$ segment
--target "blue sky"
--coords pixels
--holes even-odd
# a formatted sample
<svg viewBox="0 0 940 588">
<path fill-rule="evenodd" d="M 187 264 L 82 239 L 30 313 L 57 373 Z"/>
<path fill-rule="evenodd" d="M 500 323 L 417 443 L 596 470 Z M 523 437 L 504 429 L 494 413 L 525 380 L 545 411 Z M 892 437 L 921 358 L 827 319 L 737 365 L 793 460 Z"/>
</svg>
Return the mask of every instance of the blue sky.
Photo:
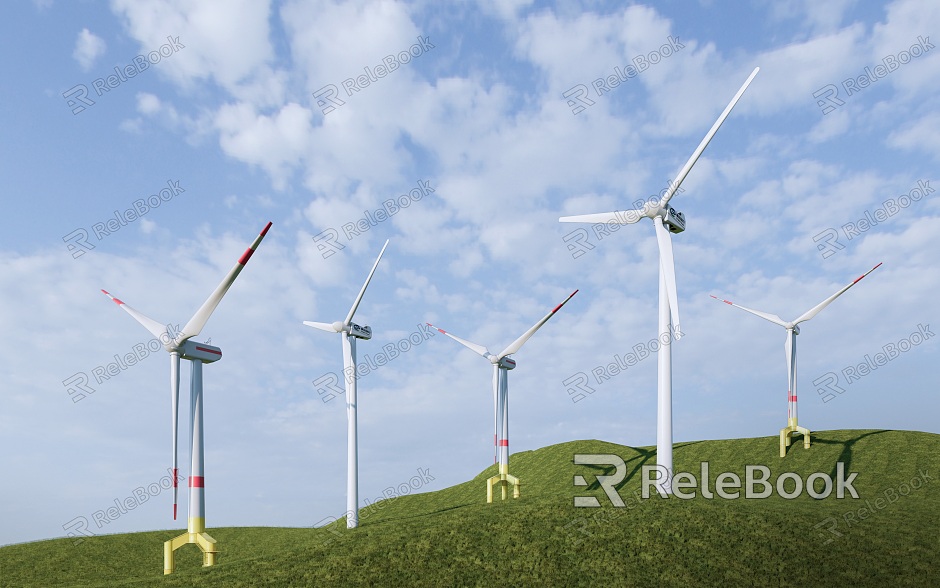
<svg viewBox="0 0 940 588">
<path fill-rule="evenodd" d="M 599 382 L 610 363 L 656 336 L 658 257 L 653 230 L 644 222 L 612 233 L 556 222 L 559 216 L 624 209 L 666 186 L 754 66 L 762 69 L 670 204 L 686 214 L 688 229 L 673 238 L 683 332 L 673 354 L 675 441 L 776 435 L 786 423 L 786 371 L 782 329 L 709 299 L 708 293 L 791 320 L 879 262 L 885 264 L 802 328 L 799 344 L 800 424 L 811 429 L 880 428 L 940 432 L 935 363 L 940 215 L 935 169 L 940 152 L 940 52 L 940 6 L 927 2 L 661 2 L 654 5 L 590 2 L 199 1 L 115 0 L 106 3 L 33 0 L 5 5 L 0 160 L 6 213 L 0 270 L 4 408 L 0 413 L 0 467 L 11 475 L 0 502 L 0 544 L 63 536 L 68 523 L 84 517 L 95 534 L 175 527 L 167 491 L 106 523 L 93 515 L 161 479 L 170 463 L 166 353 L 162 350 L 98 383 L 94 370 L 148 342 L 149 334 L 100 294 L 101 287 L 163 323 L 184 324 L 268 220 L 274 226 L 200 335 L 223 349 L 224 359 L 205 368 L 207 525 L 313 525 L 345 510 L 345 420 L 343 397 L 326 401 L 314 383 L 341 371 L 340 339 L 301 324 L 342 319 L 385 238 L 389 247 L 355 318 L 376 334 L 359 345 L 360 359 L 413 336 L 420 343 L 359 381 L 360 497 L 370 500 L 427 470 L 426 491 L 468 480 L 491 462 L 492 412 L 489 365 L 446 337 L 422 334 L 425 321 L 490 348 L 502 349 L 575 289 L 581 290 L 515 357 L 519 367 L 510 374 L 511 452 L 587 437 L 640 446 L 656 444 L 656 369 L 653 357 Z M 422 184 L 421 198 L 356 236 L 343 228 Z M 415 46 L 416 57 L 349 94 L 342 83 Z M 97 96 L 96 81 L 165 46 L 159 61 Z M 593 82 L 666 50 L 671 54 L 599 96 Z M 860 362 L 903 341 L 918 343 L 869 374 L 847 381 Z M 113 231 L 106 221 L 166 188 L 166 200 Z M 565 97 L 581 83 L 593 103 L 575 114 Z M 594 391 L 580 399 L 564 382 L 583 373 Z M 94 391 L 79 399 L 66 383 L 84 373 Z M 569 250 L 572 231 L 582 228 L 593 250 Z M 315 238 L 333 230 L 342 248 L 319 250 Z M 843 391 L 826 401 L 820 384 L 829 373 Z M 342 104 L 316 99 L 332 83 Z M 81 84 L 94 104 L 73 101 Z"/>
</svg>

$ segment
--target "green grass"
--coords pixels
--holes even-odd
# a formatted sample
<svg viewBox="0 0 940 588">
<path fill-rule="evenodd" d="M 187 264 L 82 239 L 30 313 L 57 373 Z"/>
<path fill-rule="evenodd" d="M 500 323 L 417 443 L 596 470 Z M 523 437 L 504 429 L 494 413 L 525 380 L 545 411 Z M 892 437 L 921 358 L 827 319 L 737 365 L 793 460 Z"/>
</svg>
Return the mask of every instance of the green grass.
<svg viewBox="0 0 940 588">
<path fill-rule="evenodd" d="M 221 547 L 218 565 L 202 569 L 199 550 L 190 544 L 178 552 L 176 574 L 162 576 L 162 542 L 178 534 L 179 530 L 92 537 L 77 545 L 70 538 L 0 547 L 0 586 L 319 586 L 336 585 L 415 586 L 590 586 L 604 584 L 616 586 L 940 586 L 940 483 L 930 478 L 940 475 L 940 435 L 916 432 L 839 430 L 815 433 L 809 451 L 797 441 L 783 460 L 778 457 L 778 437 L 678 443 L 674 451 L 675 470 L 699 473 L 701 461 L 709 461 L 712 490 L 717 473 L 734 470 L 744 479 L 744 464 L 767 465 L 773 481 L 782 472 L 835 474 L 837 461 L 858 474 L 854 484 L 861 499 L 813 499 L 805 494 L 790 501 L 776 495 L 762 500 L 632 498 L 641 481 L 640 466 L 655 464 L 655 449 L 622 446 L 595 440 L 564 443 L 512 455 L 510 471 L 522 479 L 522 498 L 485 505 L 485 479 L 496 471 L 491 466 L 473 480 L 441 491 L 396 498 L 361 511 L 359 528 L 348 532 L 342 520 L 326 528 L 209 528 Z M 625 459 L 629 472 L 618 490 L 627 507 L 614 509 L 591 475 L 591 467 L 572 464 L 575 453 L 613 453 Z M 596 495 L 602 508 L 573 508 L 574 495 Z M 573 486 L 573 475 L 582 474 L 592 485 L 586 489 Z M 903 486 L 924 472 L 930 477 L 916 489 Z M 867 504 L 875 508 L 862 520 L 856 511 Z M 897 501 L 875 504 L 894 490 Z"/>
</svg>

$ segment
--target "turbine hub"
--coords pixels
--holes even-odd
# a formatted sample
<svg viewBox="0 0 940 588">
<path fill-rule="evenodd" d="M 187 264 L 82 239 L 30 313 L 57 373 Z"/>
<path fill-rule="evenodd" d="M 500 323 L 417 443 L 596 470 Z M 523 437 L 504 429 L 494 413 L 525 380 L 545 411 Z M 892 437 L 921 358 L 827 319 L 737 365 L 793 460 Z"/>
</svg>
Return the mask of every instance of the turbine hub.
<svg viewBox="0 0 940 588">
<path fill-rule="evenodd" d="M 350 323 L 348 329 L 349 335 L 359 339 L 369 340 L 372 336 L 372 331 L 371 327 L 367 326 L 361 326 L 355 323 Z"/>
<path fill-rule="evenodd" d="M 336 321 L 332 323 L 332 325 L 333 329 L 337 332 L 343 332 L 344 330 L 344 326 L 343 322 L 339 321 Z"/>
<path fill-rule="evenodd" d="M 195 361 L 199 361 L 203 363 L 211 363 L 219 360 L 222 356 L 221 349 L 215 346 L 203 343 L 196 342 L 189 339 L 179 349 L 181 359 Z"/>
<path fill-rule="evenodd" d="M 499 360 L 498 365 L 500 368 L 508 370 L 514 369 L 516 366 L 516 361 L 508 357 L 504 357 Z"/>
<path fill-rule="evenodd" d="M 671 233 L 680 233 L 684 231 L 686 227 L 686 221 L 683 213 L 678 211 L 671 207 L 668 206 L 663 217 L 663 224 Z"/>
</svg>

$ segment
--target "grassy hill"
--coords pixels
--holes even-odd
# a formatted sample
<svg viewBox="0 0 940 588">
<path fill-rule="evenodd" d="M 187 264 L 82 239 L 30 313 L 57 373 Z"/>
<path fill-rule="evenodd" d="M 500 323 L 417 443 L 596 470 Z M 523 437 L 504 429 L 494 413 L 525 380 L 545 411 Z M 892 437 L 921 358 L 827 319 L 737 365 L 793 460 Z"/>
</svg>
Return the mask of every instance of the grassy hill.
<svg viewBox="0 0 940 588">
<path fill-rule="evenodd" d="M 858 475 L 853 484 L 860 499 L 815 498 L 806 495 L 787 500 L 774 493 L 767 499 L 678 498 L 637 500 L 633 493 L 640 490 L 641 465 L 655 465 L 655 449 L 629 447 L 594 440 L 563 443 L 511 456 L 511 472 L 522 479 L 522 499 L 485 504 L 485 479 L 496 472 L 491 466 L 473 480 L 441 491 L 386 500 L 360 512 L 360 528 L 347 532 L 343 520 L 324 528 L 209 528 L 222 547 L 218 565 L 203 570 L 198 549 L 190 544 L 177 553 L 177 573 L 163 577 L 161 544 L 179 530 L 93 537 L 76 546 L 69 538 L 0 547 L 0 586 L 319 586 L 334 585 L 417 586 L 592 586 L 772 586 L 795 585 L 862 586 L 940 586 L 940 435 L 905 431 L 843 430 L 814 433 L 812 449 L 795 444 L 784 459 L 778 458 L 778 437 L 678 443 L 674 450 L 674 470 L 699 474 L 701 461 L 709 462 L 712 491 L 717 474 L 732 470 L 744 480 L 745 464 L 768 466 L 772 482 L 782 472 L 829 473 L 835 480 L 837 461 Z M 576 453 L 613 453 L 625 459 L 629 473 L 618 489 L 627 506 L 614 509 L 592 474 L 612 474 L 614 469 L 572 464 Z M 574 508 L 573 496 L 590 495 L 601 501 L 601 508 Z M 574 487 L 573 476 L 582 474 L 592 486 Z"/>
</svg>

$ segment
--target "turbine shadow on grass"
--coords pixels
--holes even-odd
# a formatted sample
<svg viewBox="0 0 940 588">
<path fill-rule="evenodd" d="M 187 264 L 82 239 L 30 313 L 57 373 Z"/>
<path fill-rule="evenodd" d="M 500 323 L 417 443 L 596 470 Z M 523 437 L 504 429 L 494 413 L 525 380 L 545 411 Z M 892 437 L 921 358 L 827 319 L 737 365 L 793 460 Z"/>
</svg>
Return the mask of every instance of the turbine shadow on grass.
<svg viewBox="0 0 940 588">
<path fill-rule="evenodd" d="M 850 471 L 853 454 L 853 445 L 863 438 L 873 435 L 890 432 L 887 430 L 877 430 L 864 433 L 846 441 L 838 441 L 821 438 L 817 433 L 813 441 L 814 444 L 832 445 L 842 445 L 843 449 L 833 466 L 830 472 L 830 478 L 834 480 L 837 475 L 837 463 L 842 462 L 846 471 Z"/>
<path fill-rule="evenodd" d="M 467 504 L 462 504 L 445 507 L 435 510 L 417 513 L 410 515 L 388 516 L 381 518 L 373 522 L 377 525 L 395 521 L 412 519 L 417 518 L 421 518 L 438 514 L 453 510 L 474 506 L 476 503 L 465 503 Z"/>
<path fill-rule="evenodd" d="M 623 460 L 629 467 L 632 462 L 639 460 L 625 476 L 623 480 L 613 487 L 619 491 L 641 472 L 643 466 L 656 457 L 657 453 L 655 449 L 645 449 L 634 447 L 629 447 L 639 455 Z M 590 469 L 596 470 L 594 481 L 587 486 L 587 490 L 595 490 L 600 489 L 600 484 L 597 478 L 598 475 L 607 476 L 612 475 L 616 470 L 615 466 L 605 466 L 584 464 L 577 467 L 586 467 Z M 696 444 L 701 443 L 701 441 L 690 442 L 674 444 L 674 449 L 687 447 Z"/>
</svg>

